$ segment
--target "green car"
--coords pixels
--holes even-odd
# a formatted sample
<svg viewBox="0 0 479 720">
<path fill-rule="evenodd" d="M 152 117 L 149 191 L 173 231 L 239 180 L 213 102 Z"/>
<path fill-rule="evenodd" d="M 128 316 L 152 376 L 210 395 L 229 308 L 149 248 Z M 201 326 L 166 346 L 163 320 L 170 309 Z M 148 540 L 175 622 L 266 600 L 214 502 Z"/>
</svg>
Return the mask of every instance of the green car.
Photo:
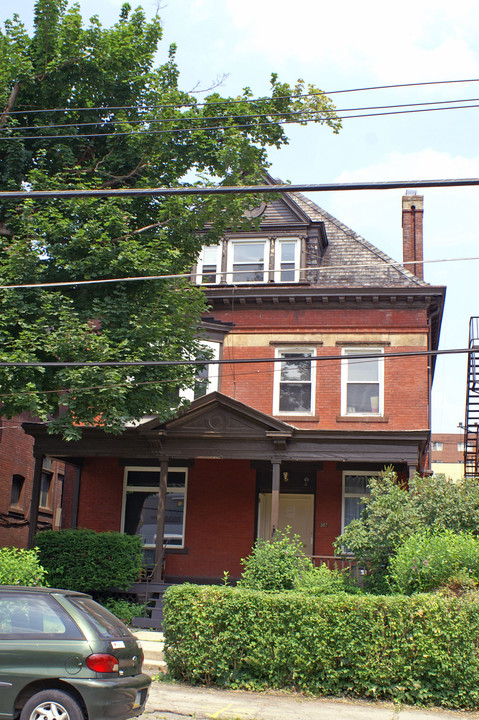
<svg viewBox="0 0 479 720">
<path fill-rule="evenodd" d="M 88 595 L 65 590 L 12 586 L 0 586 L 0 720 L 122 720 L 142 714 L 146 702 L 151 678 L 142 672 L 143 653 L 141 645 L 125 625 Z"/>
</svg>

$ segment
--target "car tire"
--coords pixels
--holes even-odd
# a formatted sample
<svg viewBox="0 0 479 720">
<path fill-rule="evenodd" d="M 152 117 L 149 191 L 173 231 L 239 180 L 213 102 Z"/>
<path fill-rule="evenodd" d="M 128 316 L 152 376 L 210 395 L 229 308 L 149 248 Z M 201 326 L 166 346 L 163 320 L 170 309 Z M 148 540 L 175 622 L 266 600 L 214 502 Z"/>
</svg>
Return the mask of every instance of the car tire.
<svg viewBox="0 0 479 720">
<path fill-rule="evenodd" d="M 25 704 L 20 715 L 20 720 L 84 720 L 84 714 L 80 705 L 70 694 L 56 689 L 41 691 L 32 696 Z"/>
</svg>

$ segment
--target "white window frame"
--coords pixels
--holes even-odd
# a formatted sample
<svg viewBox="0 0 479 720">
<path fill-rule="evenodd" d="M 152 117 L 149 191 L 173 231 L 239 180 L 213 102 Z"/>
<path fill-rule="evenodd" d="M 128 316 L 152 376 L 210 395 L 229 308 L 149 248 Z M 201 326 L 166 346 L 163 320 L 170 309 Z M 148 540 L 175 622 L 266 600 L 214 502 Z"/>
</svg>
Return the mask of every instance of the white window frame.
<svg viewBox="0 0 479 720">
<path fill-rule="evenodd" d="M 301 244 L 299 238 L 293 237 L 282 237 L 280 238 L 276 238 L 274 252 L 275 261 L 274 274 L 274 281 L 277 283 L 289 283 L 293 282 L 297 283 L 299 281 L 300 269 Z M 282 269 L 281 266 L 282 262 L 281 253 L 281 245 L 286 243 L 290 244 L 294 243 L 295 246 L 294 251 L 294 261 L 293 259 L 294 267 L 293 271 L 294 273 L 294 280 L 281 280 Z M 286 272 L 290 272 L 289 268 Z"/>
<path fill-rule="evenodd" d="M 217 245 L 205 246 L 202 247 L 198 260 L 197 267 L 196 284 L 200 285 L 217 284 L 221 283 L 221 258 L 222 242 Z M 205 282 L 203 279 L 205 260 L 205 255 L 207 251 L 216 251 L 215 271 L 211 273 L 207 273 L 215 276 L 215 280 L 211 282 Z"/>
<path fill-rule="evenodd" d="M 384 414 L 384 349 L 380 347 L 368 347 L 362 346 L 358 347 L 350 346 L 342 348 L 341 375 L 341 416 L 347 416 L 382 417 Z M 382 355 L 382 358 L 377 358 L 378 366 L 378 407 L 377 411 L 365 412 L 356 412 L 348 410 L 347 400 L 349 379 L 348 381 L 349 357 L 351 355 L 364 356 L 366 359 L 368 355 Z M 351 381 L 351 384 L 361 384 L 361 381 Z M 363 381 L 365 385 L 371 381 Z"/>
<path fill-rule="evenodd" d="M 207 370 L 207 381 L 205 391 L 202 396 L 215 391 L 219 390 L 219 381 L 220 365 L 211 363 L 205 366 Z M 221 348 L 221 343 L 212 341 L 201 341 L 200 345 L 212 351 L 212 356 L 211 360 L 215 360 L 219 361 Z M 180 397 L 192 402 L 195 398 L 194 392 L 194 388 L 185 388 L 180 390 Z"/>
<path fill-rule="evenodd" d="M 241 239 L 229 239 L 227 246 L 227 283 L 232 284 L 262 284 L 267 282 L 269 277 L 269 257 L 270 243 L 269 239 L 263 238 L 245 238 Z M 263 280 L 255 281 L 240 278 L 236 280 L 233 279 L 235 272 L 242 272 L 238 269 L 234 270 L 234 247 L 241 245 L 262 245 L 264 249 L 263 256 Z"/>
<path fill-rule="evenodd" d="M 370 494 L 366 492 L 357 493 L 346 492 L 346 477 L 352 475 L 365 477 L 368 479 L 373 477 L 376 478 L 380 477 L 380 473 L 376 471 L 364 471 L 346 470 L 342 472 L 342 490 L 341 513 L 341 533 L 343 533 L 345 529 L 345 501 L 347 497 L 352 497 L 359 498 L 366 497 Z"/>
<path fill-rule="evenodd" d="M 167 488 L 167 495 L 174 493 L 183 492 L 183 522 L 181 535 L 164 534 L 164 547 L 167 549 L 183 549 L 185 541 L 185 532 L 187 505 L 188 467 L 171 467 L 168 471 L 175 472 L 183 472 L 185 477 L 184 489 L 176 487 Z M 138 486 L 128 485 L 128 473 L 136 471 L 160 473 L 160 467 L 127 466 L 124 470 L 123 497 L 122 501 L 121 532 L 124 533 L 126 506 L 126 499 L 128 491 L 133 492 L 147 492 L 151 493 L 155 486 Z M 181 540 L 181 544 L 168 544 L 168 538 Z M 149 543 L 143 545 L 143 549 L 153 549 L 157 545 Z M 159 484 L 156 490 L 159 493 Z"/>
<path fill-rule="evenodd" d="M 316 380 L 316 361 L 312 359 L 310 363 L 311 369 L 310 379 L 311 395 L 311 407 L 309 411 L 280 411 L 281 373 L 281 369 L 282 363 L 278 361 L 274 364 L 273 410 L 273 415 L 292 416 L 302 416 L 306 417 L 313 416 L 315 412 Z M 285 347 L 279 347 L 275 349 L 275 358 L 281 358 L 285 353 L 289 354 L 302 353 L 309 353 L 312 358 L 316 358 L 316 348 L 309 346 L 289 346 Z"/>
<path fill-rule="evenodd" d="M 432 444 L 432 451 L 435 452 L 442 452 L 444 448 L 443 446 L 443 442 L 441 441 L 433 441 Z M 459 447 L 458 445 L 458 449 L 459 451 Z"/>
</svg>

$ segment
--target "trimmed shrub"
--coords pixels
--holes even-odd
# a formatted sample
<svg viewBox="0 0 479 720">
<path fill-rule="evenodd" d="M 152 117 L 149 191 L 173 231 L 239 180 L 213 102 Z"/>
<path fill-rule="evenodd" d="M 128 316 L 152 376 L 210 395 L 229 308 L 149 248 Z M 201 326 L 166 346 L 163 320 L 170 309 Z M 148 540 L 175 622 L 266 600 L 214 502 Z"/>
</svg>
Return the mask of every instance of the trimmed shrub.
<svg viewBox="0 0 479 720">
<path fill-rule="evenodd" d="M 419 533 L 412 536 L 400 547 L 390 563 L 390 579 L 394 588 L 403 593 L 424 592 L 434 590 L 446 584 L 450 579 L 455 578 L 463 583 L 466 579 L 479 580 L 479 539 L 469 534 L 461 533 L 455 533 L 450 530 L 436 533 Z"/>
<path fill-rule="evenodd" d="M 100 601 L 102 605 L 124 623 L 128 626 L 134 617 L 139 617 L 144 616 L 145 612 L 146 604 L 135 603 L 124 598 L 109 597 Z"/>
<path fill-rule="evenodd" d="M 295 582 L 295 589 L 299 591 L 307 592 L 315 594 L 332 594 L 340 592 L 359 593 L 360 589 L 356 583 L 351 578 L 348 570 L 330 570 L 324 563 L 318 567 L 313 567 L 309 570 L 301 575 Z"/>
<path fill-rule="evenodd" d="M 298 535 L 290 536 L 289 527 L 285 532 L 277 531 L 273 540 L 267 540 L 259 539 L 255 542 L 251 555 L 240 561 L 245 568 L 238 583 L 238 587 L 261 590 L 283 590 L 292 589 L 303 574 L 312 570 L 313 566 L 311 562 L 302 551 L 302 543 Z"/>
<path fill-rule="evenodd" d="M 169 588 L 165 595 L 165 657 L 171 677 L 193 684 L 214 684 L 228 687 L 262 690 L 268 687 L 294 689 L 321 695 L 346 695 L 461 708 L 479 708 L 479 602 L 472 597 L 451 598 L 438 595 L 384 596 L 335 594 L 318 597 L 296 592 L 277 593 L 213 586 L 184 585 Z"/>
<path fill-rule="evenodd" d="M 45 578 L 47 573 L 40 563 L 37 548 L 31 550 L 19 549 L 15 547 L 4 547 L 0 549 L 0 584 L 7 585 L 44 586 L 48 585 Z"/>
<path fill-rule="evenodd" d="M 42 531 L 36 537 L 41 563 L 47 569 L 50 586 L 86 592 L 103 592 L 111 589 L 126 590 L 139 578 L 142 555 L 140 537 L 113 532 L 97 533 L 91 530 L 79 529 L 77 530 Z"/>
</svg>

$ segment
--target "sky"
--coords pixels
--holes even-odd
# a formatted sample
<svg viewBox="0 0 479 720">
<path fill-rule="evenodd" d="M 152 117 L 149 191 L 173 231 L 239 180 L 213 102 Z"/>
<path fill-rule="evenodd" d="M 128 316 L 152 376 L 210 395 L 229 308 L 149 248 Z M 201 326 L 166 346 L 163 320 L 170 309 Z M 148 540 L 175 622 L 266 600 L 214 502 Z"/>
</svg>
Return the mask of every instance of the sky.
<svg viewBox="0 0 479 720">
<path fill-rule="evenodd" d="M 476 0 L 422 0 L 416 3 L 344 0 L 335 4 L 324 0 L 296 0 L 292 5 L 271 0 L 147 0 L 142 3 L 148 17 L 158 12 L 163 21 L 164 35 L 158 62 L 165 61 L 169 44 L 176 42 L 181 88 L 204 90 L 223 77 L 219 93 L 235 95 L 248 85 L 256 96 L 267 92 L 272 71 L 282 80 L 294 83 L 299 77 L 330 94 L 338 109 L 394 104 L 462 100 L 476 98 L 479 105 L 479 4 Z M 478 133 L 479 107 L 466 109 L 346 119 L 338 136 L 323 126 L 288 127 L 289 145 L 269 153 L 271 175 L 296 184 L 479 177 L 479 148 Z M 447 260 L 451 262 L 425 263 L 425 281 L 448 288 L 439 349 L 467 348 L 469 317 L 479 315 L 478 271 L 479 244 L 476 215 L 479 208 L 479 187 L 423 189 L 417 192 L 424 196 L 424 260 Z M 308 194 L 315 202 L 399 262 L 402 258 L 401 219 L 401 190 Z M 466 383 L 466 355 L 439 356 L 432 397 L 432 432 L 458 432 L 458 423 L 464 422 Z M 98 13 L 104 26 L 115 22 L 123 0 L 80 1 L 84 19 Z M 478 78 L 475 82 L 337 94 L 333 91 L 377 86 Z M 28 27 L 32 23 L 33 0 L 6 1 L 0 14 L 3 19 L 17 11 Z"/>
</svg>

